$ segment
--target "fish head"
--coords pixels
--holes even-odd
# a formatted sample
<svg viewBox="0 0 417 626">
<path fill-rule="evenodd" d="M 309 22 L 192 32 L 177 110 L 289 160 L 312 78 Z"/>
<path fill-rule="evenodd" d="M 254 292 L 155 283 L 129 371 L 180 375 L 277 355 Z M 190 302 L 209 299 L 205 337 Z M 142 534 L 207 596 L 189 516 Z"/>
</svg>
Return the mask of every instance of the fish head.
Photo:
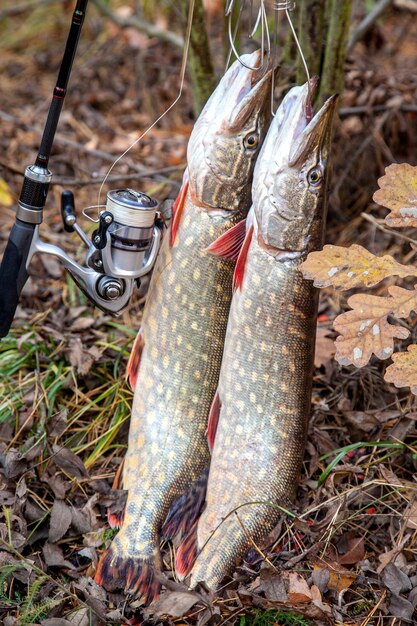
<svg viewBox="0 0 417 626">
<path fill-rule="evenodd" d="M 218 208 L 226 210 L 235 210 L 249 203 L 254 165 L 268 128 L 271 118 L 271 110 L 272 68 L 266 71 L 249 69 L 237 61 L 228 70 L 207 102 L 194 127 L 189 141 L 187 156 L 190 192 L 194 204 L 208 208 Z M 259 67 L 261 63 L 261 50 L 243 55 L 242 60 L 249 67 Z"/>
<path fill-rule="evenodd" d="M 329 98 L 315 116 L 311 118 L 311 98 L 318 80 L 313 78 L 310 83 L 292 88 L 284 98 L 272 122 L 258 159 L 255 170 L 252 192 L 253 206 L 259 241 L 272 255 L 280 253 L 297 255 L 320 245 L 322 239 L 325 219 L 327 189 L 329 174 L 329 155 L 331 144 L 333 120 L 337 102 L 337 95 Z"/>
</svg>

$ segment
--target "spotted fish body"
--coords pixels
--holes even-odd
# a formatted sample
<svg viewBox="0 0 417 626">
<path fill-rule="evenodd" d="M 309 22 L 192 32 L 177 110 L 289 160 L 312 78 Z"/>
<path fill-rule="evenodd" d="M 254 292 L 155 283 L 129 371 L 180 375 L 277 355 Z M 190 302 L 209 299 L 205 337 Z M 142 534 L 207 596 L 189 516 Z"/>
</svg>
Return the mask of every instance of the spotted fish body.
<svg viewBox="0 0 417 626">
<path fill-rule="evenodd" d="M 155 571 L 161 569 L 159 546 L 162 525 L 172 504 L 200 475 L 209 462 L 209 452 L 205 435 L 209 410 L 217 384 L 232 293 L 233 260 L 216 258 L 206 251 L 210 243 L 246 217 L 250 204 L 250 189 L 255 159 L 271 118 L 268 109 L 271 80 L 270 72 L 258 80 L 253 72 L 235 63 L 222 80 L 197 121 L 189 142 L 187 180 L 178 199 L 170 232 L 164 239 L 152 277 L 140 332 L 140 362 L 134 397 L 128 447 L 123 476 L 123 487 L 128 489 L 128 496 L 121 530 L 99 563 L 96 580 L 110 589 L 122 588 L 147 604 L 159 593 L 160 583 Z M 257 64 L 260 54 L 249 55 L 248 64 Z M 232 175 L 237 162 L 239 166 L 238 180 Z"/>
<path fill-rule="evenodd" d="M 258 544 L 264 540 L 280 519 L 280 509 L 275 505 L 286 506 L 294 499 L 304 452 L 310 408 L 318 293 L 310 282 L 303 279 L 299 266 L 310 250 L 321 247 L 326 205 L 326 169 L 335 99 L 330 99 L 312 121 L 307 125 L 306 113 L 309 97 L 308 86 L 291 89 L 278 110 L 258 159 L 254 175 L 252 225 L 248 230 L 249 245 L 246 258 L 239 258 L 238 265 L 244 262 L 243 279 L 234 294 L 229 318 L 218 390 L 210 419 L 218 422 L 210 468 L 205 508 L 197 525 L 197 558 L 191 571 L 190 586 L 203 581 L 212 589 L 217 588 L 225 575 L 229 574 L 251 545 L 249 537 Z"/>
</svg>

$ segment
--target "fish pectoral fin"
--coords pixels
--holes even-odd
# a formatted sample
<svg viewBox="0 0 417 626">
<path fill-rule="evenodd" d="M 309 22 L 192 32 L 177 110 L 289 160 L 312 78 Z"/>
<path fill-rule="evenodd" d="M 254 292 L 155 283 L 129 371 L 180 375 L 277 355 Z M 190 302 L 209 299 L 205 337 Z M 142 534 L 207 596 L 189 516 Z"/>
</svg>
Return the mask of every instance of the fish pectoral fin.
<svg viewBox="0 0 417 626">
<path fill-rule="evenodd" d="M 188 191 L 189 184 L 188 179 L 188 174 L 187 169 L 184 174 L 182 186 L 172 208 L 172 212 L 173 216 L 170 226 L 169 242 L 171 247 L 173 246 L 175 241 L 182 215 L 185 207 L 185 203 Z"/>
<path fill-rule="evenodd" d="M 246 231 L 246 219 L 239 222 L 217 238 L 217 239 L 206 248 L 206 251 L 217 257 L 225 258 L 233 260 L 237 259 L 240 251 L 245 239 Z"/>
<path fill-rule="evenodd" d="M 252 238 L 253 234 L 253 225 L 248 230 L 246 234 L 245 239 L 241 248 L 238 259 L 236 265 L 233 278 L 233 290 L 235 291 L 242 287 L 245 269 L 248 252 Z"/>
<path fill-rule="evenodd" d="M 207 430 L 207 438 L 209 447 L 211 452 L 213 450 L 214 444 L 218 423 L 221 407 L 221 403 L 218 390 L 217 390 L 211 405 L 208 421 Z"/>
<path fill-rule="evenodd" d="M 114 553 L 112 546 L 107 550 L 103 553 L 98 563 L 94 579 L 96 583 L 102 586 L 109 591 L 123 590 L 125 593 L 142 602 L 143 605 L 147 606 L 156 600 L 159 595 L 161 584 L 157 573 L 162 567 L 156 558 L 138 558 L 119 556 Z"/>
<path fill-rule="evenodd" d="M 142 336 L 140 329 L 134 342 L 127 366 L 126 371 L 126 379 L 128 380 L 132 390 L 134 390 L 136 386 L 140 363 L 143 350 L 144 344 Z"/>
<path fill-rule="evenodd" d="M 162 536 L 167 540 L 181 540 L 188 534 L 201 513 L 205 500 L 209 470 L 208 466 L 198 479 L 194 481 L 190 488 L 172 504 L 162 528 Z"/>
<path fill-rule="evenodd" d="M 197 528 L 198 520 L 196 520 L 190 530 L 188 534 L 178 548 L 176 553 L 175 568 L 177 576 L 182 582 L 191 570 L 197 557 Z"/>
</svg>

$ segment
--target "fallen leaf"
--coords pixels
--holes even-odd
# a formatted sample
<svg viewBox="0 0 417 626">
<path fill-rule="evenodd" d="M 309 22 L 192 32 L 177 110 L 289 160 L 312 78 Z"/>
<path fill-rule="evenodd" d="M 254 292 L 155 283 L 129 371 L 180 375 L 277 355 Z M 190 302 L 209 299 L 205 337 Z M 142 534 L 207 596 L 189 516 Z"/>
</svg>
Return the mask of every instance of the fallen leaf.
<svg viewBox="0 0 417 626">
<path fill-rule="evenodd" d="M 71 475 L 79 479 L 88 477 L 88 473 L 81 459 L 68 449 L 57 445 L 53 445 L 53 460 L 58 467 Z"/>
<path fill-rule="evenodd" d="M 417 289 L 411 290 L 396 286 L 388 287 L 389 296 L 385 297 L 363 294 L 355 294 L 348 299 L 348 305 L 353 309 L 338 316 L 334 322 L 334 328 L 341 334 L 336 340 L 336 360 L 342 365 L 354 364 L 357 368 L 367 365 L 373 353 L 381 359 L 387 359 L 392 355 L 394 344 L 394 338 L 406 339 L 410 332 L 405 328 L 393 325 L 388 322 L 388 315 L 393 315 L 400 318 L 408 317 L 411 311 L 417 309 Z"/>
<path fill-rule="evenodd" d="M 330 331 L 326 328 L 318 327 L 317 330 L 315 350 L 314 364 L 316 368 L 324 367 L 326 375 L 326 379 L 329 380 L 332 373 L 332 362 L 335 352 L 335 345 L 334 341 L 326 336 Z"/>
<path fill-rule="evenodd" d="M 403 278 L 409 276 L 417 276 L 417 268 L 412 265 L 402 265 L 389 255 L 378 257 L 359 245 L 353 244 L 349 247 L 344 247 L 332 245 L 325 245 L 323 250 L 310 253 L 304 263 L 300 267 L 305 279 L 314 279 L 314 285 L 321 288 L 331 286 L 345 290 L 360 286 L 372 287 L 390 276 L 398 276 Z"/>
<path fill-rule="evenodd" d="M 333 590 L 339 593 L 345 589 L 349 588 L 356 579 L 357 575 L 336 562 L 332 563 L 325 561 L 319 561 L 313 565 L 313 570 L 320 570 L 325 569 L 329 574 L 329 579 L 327 583 L 327 588 Z"/>
<path fill-rule="evenodd" d="M 71 622 L 63 618 L 59 618 L 55 617 L 56 618 L 49 618 L 45 619 L 40 622 L 41 626 L 72 626 Z"/>
<path fill-rule="evenodd" d="M 403 572 L 393 563 L 388 563 L 382 572 L 381 577 L 384 584 L 391 593 L 398 595 L 399 593 L 411 590 L 412 585 L 408 576 Z"/>
<path fill-rule="evenodd" d="M 46 563 L 48 567 L 55 567 L 53 566 L 63 567 L 71 569 L 75 569 L 73 564 L 68 561 L 64 559 L 62 551 L 60 547 L 55 544 L 52 544 L 46 541 L 42 549 L 44 558 Z"/>
<path fill-rule="evenodd" d="M 100 350 L 96 345 L 86 350 L 80 337 L 72 337 L 69 341 L 69 351 L 68 356 L 71 365 L 76 368 L 78 374 L 85 376 L 90 370 L 94 362 L 100 358 L 101 354 Z M 86 319 L 85 317 L 80 319 Z"/>
<path fill-rule="evenodd" d="M 259 578 L 258 579 L 258 585 L 256 588 L 256 593 L 264 592 L 265 596 L 268 600 L 286 602 L 288 598 L 282 573 L 274 571 L 270 567 L 261 569 Z"/>
<path fill-rule="evenodd" d="M 399 227 L 417 227 L 417 166 L 412 166 L 406 163 L 401 164 L 392 164 L 386 168 L 384 176 L 378 180 L 380 189 L 375 192 L 373 197 L 374 201 L 392 210 L 385 218 L 385 223 L 390 226 Z"/>
<path fill-rule="evenodd" d="M 363 537 L 358 537 L 348 534 L 348 537 L 343 536 L 347 541 L 339 541 L 337 548 L 338 552 L 337 559 L 338 563 L 342 565 L 356 565 L 358 562 L 363 560 L 365 556 L 365 546 Z M 342 546 L 344 550 L 342 553 Z"/>
<path fill-rule="evenodd" d="M 404 598 L 395 594 L 391 594 L 391 598 L 388 610 L 391 615 L 406 621 L 410 623 L 416 623 L 412 621 L 414 610 L 413 604 Z"/>
<path fill-rule="evenodd" d="M 51 416 L 47 423 L 47 428 L 48 436 L 52 438 L 59 437 L 64 433 L 67 425 L 68 409 L 64 408 Z"/>
<path fill-rule="evenodd" d="M 392 356 L 393 363 L 386 368 L 384 378 L 387 382 L 392 383 L 398 388 L 403 387 L 410 387 L 410 391 L 415 395 L 417 395 L 417 345 L 413 344 L 408 346 L 407 352 L 403 352 L 394 354 Z"/>
<path fill-rule="evenodd" d="M 55 543 L 65 535 L 71 524 L 72 516 L 70 507 L 62 500 L 56 499 L 53 504 L 51 514 L 50 521 L 49 534 L 48 538 L 51 543 Z"/>
<path fill-rule="evenodd" d="M 312 595 L 309 587 L 307 583 L 303 577 L 299 574 L 295 572 L 290 572 L 288 576 L 288 601 L 294 603 L 299 603 L 310 602 L 312 599 Z"/>
<path fill-rule="evenodd" d="M 405 524 L 407 528 L 417 529 L 417 500 L 414 500 L 410 505 L 406 512 L 405 513 Z"/>
<path fill-rule="evenodd" d="M 181 592 L 175 591 L 162 595 L 152 606 L 152 615 L 158 616 L 167 615 L 174 617 L 183 617 L 200 599 L 197 594 L 190 592 Z"/>
</svg>

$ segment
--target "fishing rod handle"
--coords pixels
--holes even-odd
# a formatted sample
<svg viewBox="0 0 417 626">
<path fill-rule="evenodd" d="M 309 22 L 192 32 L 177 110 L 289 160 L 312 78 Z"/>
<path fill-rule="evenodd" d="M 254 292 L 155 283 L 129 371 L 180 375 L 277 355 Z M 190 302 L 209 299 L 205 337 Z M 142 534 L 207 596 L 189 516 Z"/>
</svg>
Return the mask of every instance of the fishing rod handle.
<svg viewBox="0 0 417 626">
<path fill-rule="evenodd" d="M 12 323 L 19 300 L 20 294 L 28 278 L 26 267 L 27 260 L 36 228 L 36 224 L 26 223 L 17 218 L 11 231 L 0 268 L 0 338 L 5 337 L 8 333 Z"/>
</svg>

